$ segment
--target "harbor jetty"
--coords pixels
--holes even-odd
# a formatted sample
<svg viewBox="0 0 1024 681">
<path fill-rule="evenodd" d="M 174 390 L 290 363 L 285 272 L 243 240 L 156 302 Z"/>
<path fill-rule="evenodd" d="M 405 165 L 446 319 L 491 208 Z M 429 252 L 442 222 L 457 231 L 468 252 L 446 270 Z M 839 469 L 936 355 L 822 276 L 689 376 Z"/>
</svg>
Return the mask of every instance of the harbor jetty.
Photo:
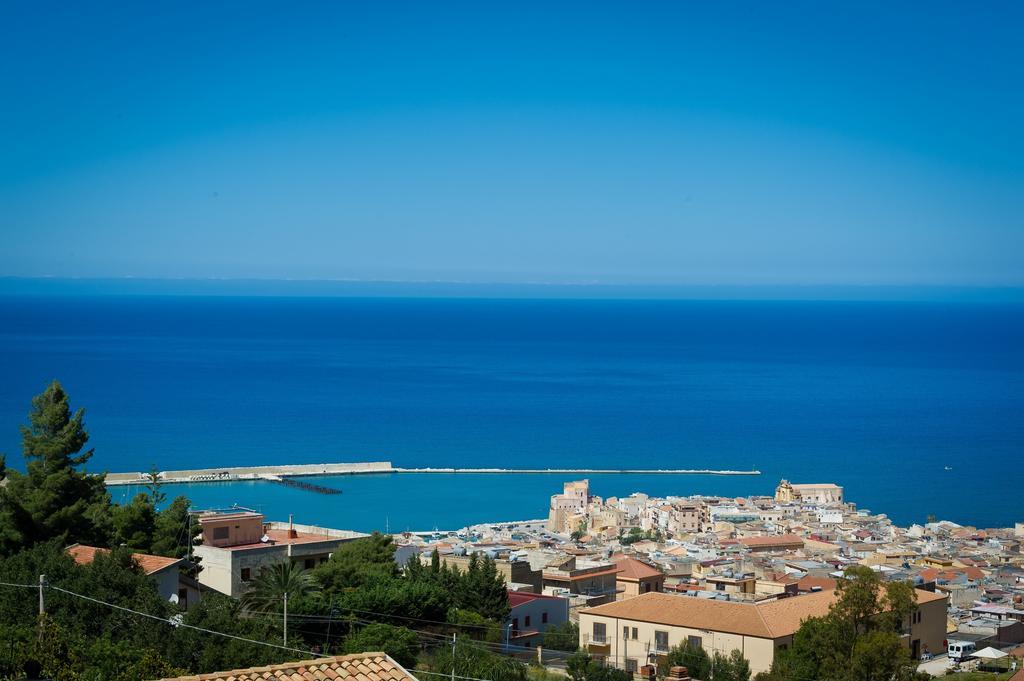
<svg viewBox="0 0 1024 681">
<path fill-rule="evenodd" d="M 592 474 L 697 475 L 734 475 L 749 476 L 762 474 L 759 470 L 667 469 L 623 469 L 567 468 L 530 469 L 512 468 L 467 468 L 451 467 L 405 468 L 392 466 L 391 462 L 376 462 L 303 464 L 268 466 L 232 467 L 160 471 L 159 475 L 160 481 L 168 484 L 247 481 L 278 481 L 305 476 L 337 476 L 363 474 L 400 473 L 493 474 L 562 474 L 569 475 Z M 148 472 L 107 473 L 106 482 L 108 486 L 136 485 L 148 483 L 150 476 Z"/>
</svg>

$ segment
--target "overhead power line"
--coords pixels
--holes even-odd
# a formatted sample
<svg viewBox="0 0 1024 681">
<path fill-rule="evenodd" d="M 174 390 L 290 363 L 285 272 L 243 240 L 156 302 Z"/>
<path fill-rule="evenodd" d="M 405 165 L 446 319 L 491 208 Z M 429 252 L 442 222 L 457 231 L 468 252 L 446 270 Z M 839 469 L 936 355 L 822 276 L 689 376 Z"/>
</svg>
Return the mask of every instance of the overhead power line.
<svg viewBox="0 0 1024 681">
<path fill-rule="evenodd" d="M 48 588 L 62 593 L 114 609 L 161 622 L 170 626 L 184 628 L 258 645 L 266 646 L 314 657 L 328 657 L 323 654 L 264 641 L 260 641 L 200 627 L 171 619 L 138 611 L 77 593 L 48 584 Z"/>
</svg>

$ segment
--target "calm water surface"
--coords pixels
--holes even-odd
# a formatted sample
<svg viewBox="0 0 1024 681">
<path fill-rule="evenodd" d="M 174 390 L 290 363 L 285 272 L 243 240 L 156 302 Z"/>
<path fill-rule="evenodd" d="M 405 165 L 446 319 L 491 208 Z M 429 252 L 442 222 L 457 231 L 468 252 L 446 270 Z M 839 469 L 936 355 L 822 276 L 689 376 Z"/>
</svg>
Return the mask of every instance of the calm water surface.
<svg viewBox="0 0 1024 681">
<path fill-rule="evenodd" d="M 592 476 L 596 494 L 768 494 L 781 476 L 800 482 L 834 481 L 846 487 L 848 498 L 906 524 L 931 514 L 981 526 L 1024 520 L 1024 309 L 1019 304 L 929 303 L 616 301 L 416 299 L 0 296 L 0 447 L 12 465 L 20 465 L 18 428 L 34 395 L 56 376 L 86 411 L 96 467 L 113 471 L 332 461 L 389 460 L 400 466 L 759 468 L 765 475 L 752 478 L 634 476 Z M 330 498 L 269 485 L 239 484 L 187 487 L 199 506 L 243 503 L 275 516 L 358 529 L 456 527 L 472 522 L 544 516 L 547 500 L 569 476 L 383 475 L 332 479 L 345 493 Z"/>
</svg>

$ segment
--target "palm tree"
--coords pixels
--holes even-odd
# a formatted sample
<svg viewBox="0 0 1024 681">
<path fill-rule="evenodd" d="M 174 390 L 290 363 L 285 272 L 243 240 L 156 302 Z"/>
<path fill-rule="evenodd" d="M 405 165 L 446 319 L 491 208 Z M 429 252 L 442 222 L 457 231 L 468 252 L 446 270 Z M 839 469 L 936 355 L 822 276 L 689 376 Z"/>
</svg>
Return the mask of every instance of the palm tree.
<svg viewBox="0 0 1024 681">
<path fill-rule="evenodd" d="M 319 593 L 320 587 L 311 573 L 288 560 L 285 560 L 263 568 L 242 599 L 243 607 L 252 612 L 279 612 L 283 610 L 286 597 L 292 600 Z"/>
</svg>

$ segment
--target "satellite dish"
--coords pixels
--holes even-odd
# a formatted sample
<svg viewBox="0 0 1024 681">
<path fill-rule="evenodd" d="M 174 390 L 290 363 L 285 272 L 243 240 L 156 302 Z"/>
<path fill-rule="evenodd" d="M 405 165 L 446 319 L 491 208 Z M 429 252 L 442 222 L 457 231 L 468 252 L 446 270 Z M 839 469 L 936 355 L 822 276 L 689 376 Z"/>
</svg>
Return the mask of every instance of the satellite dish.
<svg viewBox="0 0 1024 681">
<path fill-rule="evenodd" d="M 169 601 L 173 604 L 177 605 L 179 602 L 179 597 L 177 594 L 173 594 L 169 597 Z"/>
<path fill-rule="evenodd" d="M 270 541 L 270 537 L 266 534 L 264 534 L 261 538 L 261 543 L 266 543 Z"/>
</svg>

